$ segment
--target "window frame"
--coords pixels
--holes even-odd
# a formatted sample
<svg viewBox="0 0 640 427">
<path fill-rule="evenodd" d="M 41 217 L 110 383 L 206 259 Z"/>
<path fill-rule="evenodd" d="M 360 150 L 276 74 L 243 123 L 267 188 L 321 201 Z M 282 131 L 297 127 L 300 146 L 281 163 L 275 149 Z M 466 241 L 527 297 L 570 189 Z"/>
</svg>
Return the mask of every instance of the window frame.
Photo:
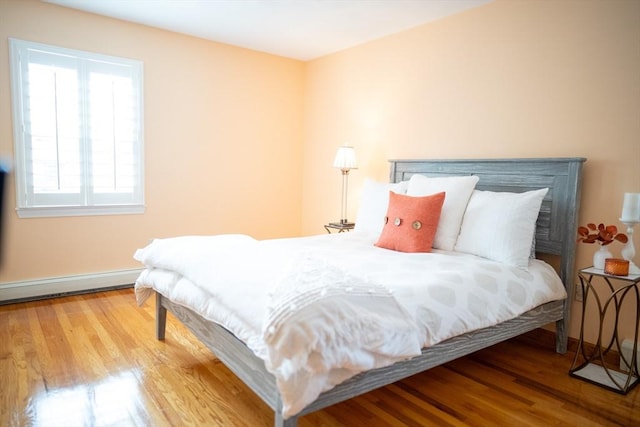
<svg viewBox="0 0 640 427">
<path fill-rule="evenodd" d="M 143 63 L 137 60 L 60 47 L 51 45 L 9 38 L 15 160 L 14 170 L 16 190 L 16 212 L 20 218 L 71 216 L 135 214 L 145 213 L 144 150 Z M 61 203 L 59 199 L 64 199 L 69 193 L 51 195 L 34 192 L 33 177 L 27 165 L 27 146 L 32 143 L 27 137 L 25 102 L 25 90 L 27 77 L 23 75 L 23 67 L 29 67 L 25 54 L 30 50 L 36 50 L 51 54 L 71 57 L 78 61 L 77 65 L 80 105 L 85 106 L 78 111 L 78 120 L 80 124 L 80 163 L 91 161 L 92 145 L 89 129 L 90 114 L 87 106 L 90 101 L 88 81 L 89 70 L 101 63 L 113 64 L 130 71 L 137 128 L 133 134 L 133 149 L 134 169 L 133 186 L 131 192 L 121 193 L 113 202 L 111 194 L 100 194 L 92 185 L 92 177 L 86 165 L 81 175 L 80 203 Z M 57 199 L 56 203 L 39 203 L 36 199 Z"/>
</svg>

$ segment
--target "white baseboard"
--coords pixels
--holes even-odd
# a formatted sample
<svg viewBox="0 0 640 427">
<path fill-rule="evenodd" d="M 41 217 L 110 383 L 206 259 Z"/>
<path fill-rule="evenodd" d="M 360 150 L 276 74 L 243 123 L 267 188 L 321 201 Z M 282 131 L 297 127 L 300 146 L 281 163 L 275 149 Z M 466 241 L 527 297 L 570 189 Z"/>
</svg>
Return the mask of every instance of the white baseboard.
<svg viewBox="0 0 640 427">
<path fill-rule="evenodd" d="M 115 271 L 68 276 L 26 281 L 0 283 L 0 302 L 20 300 L 36 299 L 51 296 L 59 296 L 62 294 L 84 292 L 106 288 L 119 287 L 133 284 L 143 269 L 130 269 Z"/>
</svg>

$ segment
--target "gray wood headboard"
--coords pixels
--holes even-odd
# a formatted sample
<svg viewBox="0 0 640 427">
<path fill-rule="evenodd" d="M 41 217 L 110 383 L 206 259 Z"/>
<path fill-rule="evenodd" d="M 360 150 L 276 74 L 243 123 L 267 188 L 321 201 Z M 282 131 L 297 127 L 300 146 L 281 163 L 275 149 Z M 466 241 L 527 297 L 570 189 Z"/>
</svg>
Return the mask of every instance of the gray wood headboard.
<svg viewBox="0 0 640 427">
<path fill-rule="evenodd" d="M 573 285 L 575 258 L 577 221 L 580 199 L 582 167 L 586 158 L 524 158 L 520 159 L 401 160 L 391 160 L 390 179 L 392 183 L 407 180 L 414 174 L 421 174 L 429 176 L 453 176 L 476 175 L 480 178 L 476 188 L 480 190 L 518 192 L 522 192 L 548 187 L 549 191 L 543 201 L 536 228 L 536 252 L 561 256 L 559 274 L 571 299 L 573 292 Z"/>
</svg>

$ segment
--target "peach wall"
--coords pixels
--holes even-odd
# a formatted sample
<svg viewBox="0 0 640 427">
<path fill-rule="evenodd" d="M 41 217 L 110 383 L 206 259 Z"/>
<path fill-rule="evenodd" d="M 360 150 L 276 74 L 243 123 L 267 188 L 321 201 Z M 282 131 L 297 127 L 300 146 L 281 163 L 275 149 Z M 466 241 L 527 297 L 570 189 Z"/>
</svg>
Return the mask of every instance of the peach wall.
<svg viewBox="0 0 640 427">
<path fill-rule="evenodd" d="M 15 213 L 15 194 L 12 180 L 8 183 L 7 218 L 4 236 L 4 261 L 0 270 L 0 283 L 140 267 L 132 258 L 133 250 L 146 244 L 150 238 L 176 235 L 243 232 L 262 238 L 299 235 L 301 215 L 301 191 L 302 119 L 304 63 L 72 10 L 37 1 L 0 0 L 0 154 L 13 155 L 13 146 L 7 37 L 11 37 L 142 60 L 144 64 L 146 211 L 143 215 L 99 216 L 68 218 L 18 219 Z"/>
<path fill-rule="evenodd" d="M 306 234 L 317 233 L 321 223 L 340 217 L 340 173 L 330 167 L 336 148 L 346 140 L 355 146 L 361 167 L 350 174 L 350 218 L 355 218 L 359 190 L 365 177 L 388 180 L 388 158 L 481 158 L 577 156 L 586 158 L 580 214 L 580 222 L 601 221 L 622 226 L 618 221 L 624 192 L 640 192 L 640 1 L 504 1 L 499 1 L 314 61 L 308 65 L 305 93 L 305 129 L 302 231 Z M 595 246 L 579 245 L 577 266 L 590 266 Z M 571 335 L 577 337 L 578 305 L 574 304 Z M 614 254 L 619 255 L 621 244 L 612 245 Z M 588 335 L 593 343 L 594 332 L 592 324 Z M 622 336 L 631 336 L 629 324 Z M 636 237 L 636 247 L 640 247 L 640 237 Z M 635 262 L 640 265 L 640 253 Z"/>
<path fill-rule="evenodd" d="M 29 0 L 0 0 L 0 155 L 13 152 L 7 36 L 139 59 L 145 64 L 145 138 L 147 210 L 144 215 L 35 219 L 17 219 L 11 180 L 0 283 L 139 267 L 130 255 L 150 238 L 187 234 L 242 232 L 261 238 L 323 233 L 322 223 L 340 218 L 340 173 L 330 166 L 337 147 L 345 141 L 355 145 L 361 167 L 350 175 L 349 219 L 355 218 L 359 191 L 365 177 L 388 180 L 388 158 L 439 158 L 587 156 L 580 220 L 617 223 L 624 191 L 640 191 L 640 1 L 498 1 L 306 64 Z M 588 266 L 595 247 L 578 246 L 578 266 Z M 570 335 L 577 336 L 577 303 Z"/>
</svg>

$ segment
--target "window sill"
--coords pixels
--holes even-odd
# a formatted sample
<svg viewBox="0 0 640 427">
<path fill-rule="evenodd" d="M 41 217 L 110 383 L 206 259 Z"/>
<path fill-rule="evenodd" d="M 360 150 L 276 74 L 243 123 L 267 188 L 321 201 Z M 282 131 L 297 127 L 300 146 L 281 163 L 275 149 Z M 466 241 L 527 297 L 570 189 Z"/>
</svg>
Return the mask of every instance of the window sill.
<svg viewBox="0 0 640 427">
<path fill-rule="evenodd" d="M 16 211 L 19 218 L 32 218 L 55 217 L 84 216 L 111 215 L 140 214 L 144 213 L 145 209 L 145 205 L 113 205 L 109 206 L 62 206 L 40 207 L 17 208 Z"/>
</svg>

